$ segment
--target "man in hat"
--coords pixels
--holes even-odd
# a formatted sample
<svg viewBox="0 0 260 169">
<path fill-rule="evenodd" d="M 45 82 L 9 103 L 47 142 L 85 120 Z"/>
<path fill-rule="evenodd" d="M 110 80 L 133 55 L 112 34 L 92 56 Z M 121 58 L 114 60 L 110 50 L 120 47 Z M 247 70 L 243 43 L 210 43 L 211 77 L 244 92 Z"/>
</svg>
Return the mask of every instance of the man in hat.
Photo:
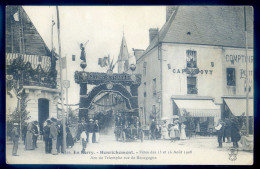
<svg viewBox="0 0 260 169">
<path fill-rule="evenodd" d="M 57 136 L 57 152 L 59 153 L 63 153 L 63 126 L 61 122 L 62 121 L 58 121 L 57 126 L 58 135 Z"/>
<path fill-rule="evenodd" d="M 219 145 L 218 148 L 222 148 L 222 143 L 224 132 L 224 124 L 222 120 L 220 119 L 218 124 L 215 128 L 217 132 L 218 140 Z"/>
<path fill-rule="evenodd" d="M 53 118 L 51 118 L 52 124 L 50 126 L 50 137 L 52 140 L 52 153 L 53 155 L 57 155 L 57 137 L 58 133 L 56 125 L 57 121 L 57 119 Z"/>
<path fill-rule="evenodd" d="M 45 142 L 45 153 L 49 154 L 50 152 L 51 154 L 52 143 L 52 139 L 50 137 L 50 132 L 51 120 L 48 120 L 47 119 L 46 124 L 43 129 L 43 138 Z"/>
<path fill-rule="evenodd" d="M 238 119 L 235 117 L 231 117 L 230 121 L 231 123 L 231 127 L 230 125 L 231 129 L 231 140 L 233 143 L 233 148 L 238 148 L 238 142 L 241 138 L 240 132 Z"/>
<path fill-rule="evenodd" d="M 99 142 L 99 127 L 98 120 L 95 120 L 94 127 L 94 140 L 93 138 L 94 141 L 92 142 L 96 143 Z"/>
<path fill-rule="evenodd" d="M 89 122 L 88 127 L 88 131 L 87 129 L 88 133 L 88 143 L 92 143 L 94 141 L 92 140 L 93 138 L 92 139 L 93 135 L 94 126 L 93 119 L 90 119 Z"/>
<path fill-rule="evenodd" d="M 12 154 L 13 156 L 17 156 L 18 143 L 19 139 L 19 135 L 17 127 L 18 124 L 16 123 L 14 123 L 14 126 L 11 133 L 12 135 L 13 147 Z"/>
<path fill-rule="evenodd" d="M 77 132 L 77 136 L 76 136 L 78 141 L 79 139 L 80 141 L 80 136 L 83 131 L 85 131 L 87 126 L 86 127 L 85 119 L 86 118 L 82 117 L 80 123 L 79 121 Z"/>
</svg>

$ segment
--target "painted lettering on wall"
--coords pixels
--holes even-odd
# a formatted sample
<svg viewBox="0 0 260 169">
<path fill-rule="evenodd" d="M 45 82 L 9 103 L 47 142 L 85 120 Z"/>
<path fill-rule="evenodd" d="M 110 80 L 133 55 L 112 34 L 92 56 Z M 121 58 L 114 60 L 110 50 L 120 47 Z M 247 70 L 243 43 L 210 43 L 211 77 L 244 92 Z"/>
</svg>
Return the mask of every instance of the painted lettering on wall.
<svg viewBox="0 0 260 169">
<path fill-rule="evenodd" d="M 226 62 L 231 62 L 231 64 L 238 63 L 246 63 L 248 57 L 248 63 L 253 63 L 253 56 L 247 56 L 247 57 L 244 55 L 230 55 L 228 54 L 224 57 L 226 58 Z"/>
<path fill-rule="evenodd" d="M 197 74 L 198 73 L 203 74 L 208 75 L 206 74 L 212 75 L 213 74 L 213 70 L 198 70 Z M 173 71 L 172 69 L 173 73 L 183 73 L 181 74 L 186 73 L 187 73 L 187 69 L 173 69 Z"/>
<path fill-rule="evenodd" d="M 244 69 L 240 69 L 240 80 L 242 78 L 246 78 L 246 70 Z M 248 72 L 248 76 L 251 77 L 253 76 L 253 70 L 249 70 Z"/>
</svg>

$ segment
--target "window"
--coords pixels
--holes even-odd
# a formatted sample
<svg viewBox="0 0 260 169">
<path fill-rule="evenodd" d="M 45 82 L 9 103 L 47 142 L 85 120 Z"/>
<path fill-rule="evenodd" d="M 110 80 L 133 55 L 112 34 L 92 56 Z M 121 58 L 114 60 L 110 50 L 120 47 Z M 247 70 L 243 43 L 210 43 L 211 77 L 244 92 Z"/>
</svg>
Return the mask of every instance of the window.
<svg viewBox="0 0 260 169">
<path fill-rule="evenodd" d="M 186 52 L 186 56 L 187 68 L 197 68 L 197 52 L 193 50 L 187 50 Z"/>
<path fill-rule="evenodd" d="M 187 77 L 187 94 L 197 94 L 198 93 L 197 88 L 197 84 L 196 86 L 197 82 L 196 77 Z"/>
<path fill-rule="evenodd" d="M 227 85 L 230 86 L 236 86 L 235 75 L 235 68 L 227 68 Z"/>
<path fill-rule="evenodd" d="M 157 78 L 153 79 L 153 84 L 152 82 L 153 87 L 152 85 L 153 89 L 153 94 L 155 97 L 156 93 L 156 79 Z"/>
</svg>

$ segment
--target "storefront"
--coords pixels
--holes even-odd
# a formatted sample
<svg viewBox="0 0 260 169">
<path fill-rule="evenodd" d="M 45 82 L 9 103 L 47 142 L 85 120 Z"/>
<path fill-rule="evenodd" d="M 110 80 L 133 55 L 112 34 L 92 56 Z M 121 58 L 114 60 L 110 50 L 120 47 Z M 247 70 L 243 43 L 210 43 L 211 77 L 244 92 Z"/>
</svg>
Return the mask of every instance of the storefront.
<svg viewBox="0 0 260 169">
<path fill-rule="evenodd" d="M 244 122 L 246 118 L 246 98 L 244 97 L 223 97 L 223 101 L 224 109 L 222 117 L 225 118 L 229 118 L 233 116 L 240 117 L 240 118 L 244 118 Z M 248 100 L 248 107 L 249 125 L 249 134 L 253 134 L 253 130 L 254 122 L 253 118 L 254 116 L 253 111 L 254 113 L 253 99 L 251 96 Z M 243 127 L 245 127 L 244 125 Z"/>
<path fill-rule="evenodd" d="M 187 121 L 186 122 L 190 131 L 193 133 L 201 135 L 206 135 L 213 134 L 215 131 L 214 127 L 217 123 L 221 116 L 220 106 L 216 105 L 213 101 L 213 99 L 207 98 L 196 98 L 198 99 L 193 98 L 189 98 L 181 99 L 172 97 L 173 103 L 173 111 L 174 115 L 177 115 L 181 117 L 185 117 Z"/>
</svg>

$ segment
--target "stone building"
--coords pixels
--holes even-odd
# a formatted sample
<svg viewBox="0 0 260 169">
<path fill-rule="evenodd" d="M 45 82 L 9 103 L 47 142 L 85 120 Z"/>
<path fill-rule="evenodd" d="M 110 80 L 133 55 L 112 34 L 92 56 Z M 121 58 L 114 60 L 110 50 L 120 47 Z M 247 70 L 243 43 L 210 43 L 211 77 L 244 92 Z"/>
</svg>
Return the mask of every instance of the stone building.
<svg viewBox="0 0 260 169">
<path fill-rule="evenodd" d="M 57 54 L 49 50 L 45 43 L 23 8 L 20 6 L 6 6 L 6 74 L 13 77 L 13 79 L 7 80 L 7 85 L 12 83 L 14 84 L 18 84 L 26 94 L 28 94 L 27 100 L 28 100 L 26 109 L 31 117 L 30 120 L 38 120 L 41 128 L 42 128 L 42 123 L 48 118 L 53 117 L 57 117 L 57 102 L 59 98 L 59 91 L 57 83 L 59 73 L 56 69 Z M 9 105 L 12 108 L 17 107 L 17 97 L 9 95 L 14 89 L 7 91 L 7 109 Z"/>
<path fill-rule="evenodd" d="M 137 69 L 137 73 L 142 74 L 142 83 L 138 90 L 138 96 L 140 115 L 144 117 L 143 123 L 149 125 L 151 118 L 162 119 L 166 119 L 175 115 L 183 115 L 186 111 L 199 122 L 210 124 L 212 128 L 220 118 L 228 112 L 237 116 L 245 112 L 246 95 L 245 88 L 245 79 L 246 59 L 248 60 L 249 82 L 249 114 L 253 117 L 253 13 L 252 8 L 246 6 L 246 15 L 244 14 L 244 7 L 238 6 L 196 6 L 192 7 L 184 6 L 170 6 L 166 8 L 166 22 L 160 30 L 152 28 L 149 31 L 150 43 L 146 50 L 136 50 Z M 248 53 L 246 58 L 245 25 L 247 30 L 247 35 Z M 246 23 L 245 22 L 244 16 L 246 16 Z"/>
</svg>

